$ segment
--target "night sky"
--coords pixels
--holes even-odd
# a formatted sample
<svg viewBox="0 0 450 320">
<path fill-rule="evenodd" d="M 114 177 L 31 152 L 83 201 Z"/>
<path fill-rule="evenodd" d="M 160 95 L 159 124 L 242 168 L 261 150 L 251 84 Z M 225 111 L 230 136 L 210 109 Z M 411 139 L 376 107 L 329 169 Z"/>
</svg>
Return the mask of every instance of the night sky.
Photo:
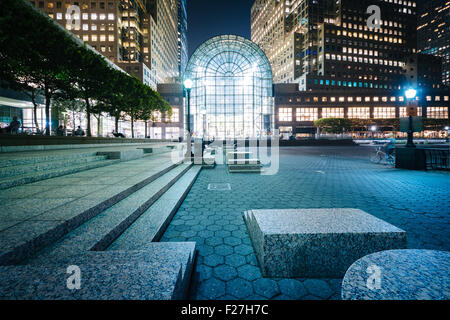
<svg viewBox="0 0 450 320">
<path fill-rule="evenodd" d="M 255 0 L 187 0 L 188 4 L 188 31 L 189 53 L 191 55 L 199 45 L 213 36 L 225 34 L 236 34 L 250 39 L 250 8 Z"/>
<path fill-rule="evenodd" d="M 189 55 L 191 56 L 197 47 L 205 41 L 214 36 L 224 34 L 234 34 L 243 36 L 249 39 L 251 35 L 250 30 L 250 10 L 254 0 L 187 0 L 188 4 L 188 31 Z M 423 2 L 430 0 L 416 0 L 419 5 Z"/>
</svg>

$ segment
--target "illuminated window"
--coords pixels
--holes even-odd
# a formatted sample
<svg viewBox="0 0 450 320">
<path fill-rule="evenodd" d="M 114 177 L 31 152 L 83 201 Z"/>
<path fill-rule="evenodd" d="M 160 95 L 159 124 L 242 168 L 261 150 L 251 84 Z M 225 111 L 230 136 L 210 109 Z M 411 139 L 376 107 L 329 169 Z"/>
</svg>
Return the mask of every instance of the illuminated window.
<svg viewBox="0 0 450 320">
<path fill-rule="evenodd" d="M 353 119 L 370 119 L 370 108 L 368 107 L 351 107 L 349 108 L 348 109 L 348 118 Z"/>
<path fill-rule="evenodd" d="M 162 117 L 161 112 L 157 111 L 156 111 L 152 113 L 153 122 L 162 122 Z"/>
<path fill-rule="evenodd" d="M 344 118 L 345 116 L 344 112 L 344 108 L 322 108 L 322 118 Z"/>
<path fill-rule="evenodd" d="M 375 107 L 374 110 L 374 118 L 377 119 L 392 119 L 396 118 L 395 109 L 395 107 Z"/>
<path fill-rule="evenodd" d="M 427 110 L 427 118 L 438 119 L 448 119 L 448 107 L 428 107 Z"/>
<path fill-rule="evenodd" d="M 292 120 L 292 109 L 290 108 L 280 108 L 279 111 L 279 121 L 282 122 L 291 122 Z"/>
<path fill-rule="evenodd" d="M 400 118 L 404 118 L 407 117 L 407 108 L 405 107 L 400 107 L 399 110 L 399 116 Z M 421 116 L 423 115 L 422 111 L 423 109 L 422 107 L 418 107 L 418 114 L 416 115 Z"/>
<path fill-rule="evenodd" d="M 170 121 L 170 122 L 175 123 L 180 122 L 180 115 L 179 108 L 172 108 L 172 115 Z"/>
<path fill-rule="evenodd" d="M 296 111 L 296 121 L 300 122 L 301 121 L 314 121 L 318 119 L 318 108 L 297 108 Z"/>
</svg>

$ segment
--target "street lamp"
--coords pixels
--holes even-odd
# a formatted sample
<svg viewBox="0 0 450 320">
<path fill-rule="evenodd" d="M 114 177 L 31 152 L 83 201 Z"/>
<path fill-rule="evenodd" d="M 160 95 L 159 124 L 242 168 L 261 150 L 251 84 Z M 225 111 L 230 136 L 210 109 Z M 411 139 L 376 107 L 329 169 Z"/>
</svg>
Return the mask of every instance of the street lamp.
<svg viewBox="0 0 450 320">
<path fill-rule="evenodd" d="M 190 118 L 190 106 L 191 90 L 193 86 L 193 81 L 190 79 L 186 79 L 184 82 L 184 86 L 187 92 L 187 130 L 190 136 L 191 133 Z"/>
<path fill-rule="evenodd" d="M 375 126 L 371 126 L 370 130 L 372 131 L 372 138 L 375 138 L 375 133 L 377 130 L 377 126 L 373 125 Z"/>
<path fill-rule="evenodd" d="M 409 122 L 407 134 L 408 134 L 408 140 L 406 146 L 406 147 L 410 148 L 414 148 L 416 147 L 413 141 L 413 117 L 410 112 L 409 115 Z M 408 108 L 411 108 L 413 99 L 415 99 L 417 92 L 415 89 L 411 88 L 405 92 L 405 97 L 407 98 L 407 102 Z"/>
</svg>

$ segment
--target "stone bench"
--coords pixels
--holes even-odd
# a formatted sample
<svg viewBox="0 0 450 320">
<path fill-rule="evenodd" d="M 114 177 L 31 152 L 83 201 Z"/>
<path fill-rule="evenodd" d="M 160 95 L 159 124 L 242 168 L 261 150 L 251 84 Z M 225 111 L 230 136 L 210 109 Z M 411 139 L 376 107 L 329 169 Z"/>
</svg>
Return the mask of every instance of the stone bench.
<svg viewBox="0 0 450 320">
<path fill-rule="evenodd" d="M 251 152 L 228 152 L 227 155 L 227 160 L 232 159 L 250 159 L 253 155 L 253 153 Z"/>
<path fill-rule="evenodd" d="M 347 300 L 446 300 L 450 299 L 450 253 L 448 252 L 425 250 L 389 250 L 368 255 L 357 261 L 348 269 L 343 280 L 342 287 L 342 299 Z"/>
<path fill-rule="evenodd" d="M 244 212 L 244 217 L 260 266 L 263 276 L 279 278 L 336 278 L 343 277 L 346 271 L 352 263 L 368 254 L 382 250 L 395 249 L 402 249 L 406 247 L 406 233 L 384 221 L 374 217 L 358 209 L 301 209 L 283 210 L 253 210 Z"/>
<path fill-rule="evenodd" d="M 260 160 L 255 158 L 250 158 L 252 159 L 228 159 L 227 162 L 228 165 L 258 165 L 260 164 Z"/>
</svg>

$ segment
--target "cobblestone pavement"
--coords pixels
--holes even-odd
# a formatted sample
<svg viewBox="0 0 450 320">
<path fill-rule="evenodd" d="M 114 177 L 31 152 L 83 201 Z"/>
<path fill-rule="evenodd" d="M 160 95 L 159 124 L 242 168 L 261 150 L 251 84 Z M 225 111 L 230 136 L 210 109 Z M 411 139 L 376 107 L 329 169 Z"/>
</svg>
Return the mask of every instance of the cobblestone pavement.
<svg viewBox="0 0 450 320">
<path fill-rule="evenodd" d="M 296 208 L 358 208 L 407 231 L 408 248 L 450 250 L 450 177 L 449 173 L 405 171 L 372 164 L 368 160 L 368 147 L 319 148 L 299 147 L 295 148 L 281 148 L 280 172 L 272 177 L 252 174 L 229 174 L 223 165 L 213 170 L 203 170 L 161 241 L 196 241 L 199 251 L 196 272 L 192 280 L 190 298 L 198 299 L 340 299 L 340 279 L 267 279 L 262 277 L 242 215 L 243 211 L 251 209 Z M 232 186 L 230 191 L 208 191 L 209 183 L 228 183 Z"/>
</svg>

